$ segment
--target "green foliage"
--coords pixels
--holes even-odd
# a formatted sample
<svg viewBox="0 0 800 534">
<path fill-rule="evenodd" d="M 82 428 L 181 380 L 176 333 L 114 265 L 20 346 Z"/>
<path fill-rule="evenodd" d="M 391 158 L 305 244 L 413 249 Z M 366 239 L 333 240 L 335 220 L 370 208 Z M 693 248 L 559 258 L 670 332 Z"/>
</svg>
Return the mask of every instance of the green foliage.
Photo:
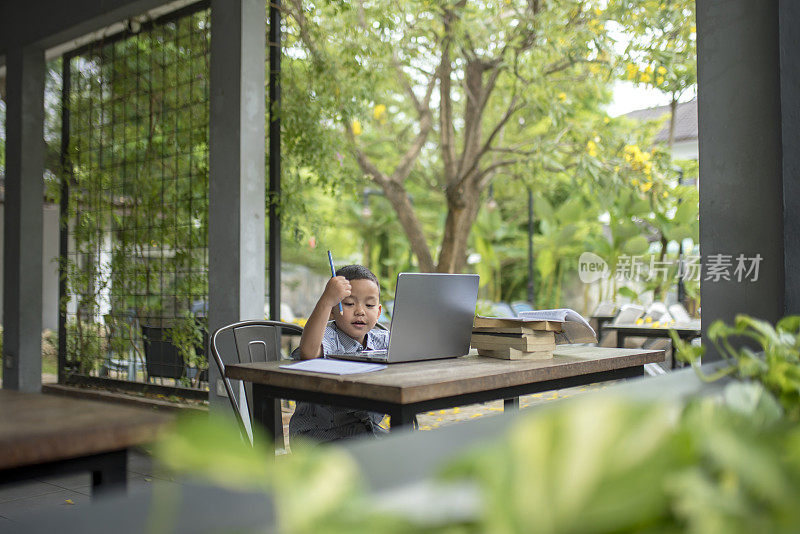
<svg viewBox="0 0 800 534">
<path fill-rule="evenodd" d="M 237 490 L 245 489 L 268 492 L 274 499 L 279 531 L 289 534 L 297 533 L 396 532 L 407 532 L 409 526 L 406 520 L 395 517 L 385 517 L 372 511 L 364 491 L 364 485 L 354 460 L 338 448 L 305 447 L 301 444 L 293 445 L 294 452 L 290 457 L 274 458 L 268 450 L 259 446 L 252 447 L 241 438 L 237 424 L 230 418 L 196 416 L 180 419 L 175 432 L 158 444 L 155 453 L 164 465 L 174 471 L 199 475 L 219 485 Z M 268 444 L 272 442 L 254 428 L 257 443 Z"/>
<path fill-rule="evenodd" d="M 705 347 L 691 345 L 681 341 L 673 334 L 673 342 L 679 357 L 693 365 L 701 377 L 707 380 L 714 380 L 724 376 L 731 375 L 741 379 L 754 381 L 760 384 L 775 397 L 786 412 L 788 418 L 795 422 L 800 421 L 800 316 L 787 316 L 780 320 L 774 327 L 768 322 L 744 315 L 736 315 L 733 327 L 717 320 L 708 328 L 708 337 L 714 344 L 718 352 L 729 364 L 712 375 L 705 375 L 698 364 L 705 351 Z"/>
<path fill-rule="evenodd" d="M 672 95 L 674 101 L 685 91 L 696 84 L 696 29 L 694 25 L 696 8 L 694 0 L 651 1 L 614 0 L 608 3 L 607 14 L 609 19 L 627 30 L 629 39 L 625 60 L 620 62 L 619 66 L 625 78 L 638 84 L 649 85 Z"/>
<path fill-rule="evenodd" d="M 208 169 L 208 80 L 209 14 L 207 10 L 161 24 L 124 39 L 97 43 L 88 51 L 70 59 L 71 80 L 69 98 L 70 123 L 68 161 L 61 178 L 69 184 L 69 205 L 61 224 L 69 224 L 72 253 L 61 261 L 66 274 L 67 294 L 76 301 L 75 324 L 79 325 L 111 308 L 104 320 L 110 332 L 108 347 L 81 338 L 69 340 L 76 347 L 68 356 L 83 373 L 96 369 L 107 348 L 120 359 L 127 359 L 131 349 L 142 358 L 136 319 L 152 324 L 183 316 L 196 300 L 207 299 Z M 201 363 L 188 346 L 178 345 L 189 361 Z M 81 335 L 81 329 L 73 328 L 68 336 Z M 54 197 L 59 195 L 58 188 L 50 188 Z"/>
<path fill-rule="evenodd" d="M 108 345 L 104 326 L 99 324 L 86 321 L 78 321 L 74 320 L 67 322 L 66 330 L 67 336 L 66 358 L 71 364 L 72 371 L 82 374 L 87 375 L 94 371 L 99 370 L 107 354 Z"/>
<path fill-rule="evenodd" d="M 206 357 L 203 352 L 205 348 L 203 345 L 203 326 L 200 321 L 187 311 L 177 318 L 172 321 L 172 325 L 164 331 L 164 335 L 165 339 L 175 345 L 180 355 L 187 366 L 200 370 L 208 368 L 208 362 Z M 198 370 L 194 380 L 196 386 L 200 375 Z"/>
<path fill-rule="evenodd" d="M 518 417 L 506 432 L 446 461 L 435 484 L 477 490 L 480 500 L 470 517 L 455 519 L 443 512 L 437 520 L 419 519 L 418 513 L 388 513 L 367 493 L 356 464 L 344 449 L 333 446 L 306 447 L 295 442 L 290 456 L 274 458 L 269 450 L 245 445 L 233 420 L 181 421 L 176 432 L 157 447 L 157 455 L 170 469 L 193 476 L 202 476 L 227 488 L 263 490 L 275 499 L 278 532 L 448 532 L 471 533 L 541 532 L 562 533 L 687 532 L 706 533 L 793 532 L 800 528 L 800 429 L 788 423 L 753 384 L 732 383 L 722 396 L 690 400 L 686 406 L 628 400 L 608 394 L 563 402 Z M 260 435 L 256 443 L 272 443 Z"/>
</svg>

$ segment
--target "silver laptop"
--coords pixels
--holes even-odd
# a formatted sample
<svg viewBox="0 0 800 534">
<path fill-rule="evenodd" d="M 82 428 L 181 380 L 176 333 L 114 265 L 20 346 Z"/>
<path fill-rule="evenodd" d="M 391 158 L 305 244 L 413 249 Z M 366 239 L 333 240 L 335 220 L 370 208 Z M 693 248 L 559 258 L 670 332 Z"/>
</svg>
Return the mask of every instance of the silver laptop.
<svg viewBox="0 0 800 534">
<path fill-rule="evenodd" d="M 397 280 L 394 306 L 391 322 L 388 350 L 374 350 L 353 354 L 326 354 L 326 357 L 351 360 L 390 363 L 457 357 L 468 354 L 477 298 L 479 276 L 474 274 L 407 273 L 399 273 Z"/>
</svg>

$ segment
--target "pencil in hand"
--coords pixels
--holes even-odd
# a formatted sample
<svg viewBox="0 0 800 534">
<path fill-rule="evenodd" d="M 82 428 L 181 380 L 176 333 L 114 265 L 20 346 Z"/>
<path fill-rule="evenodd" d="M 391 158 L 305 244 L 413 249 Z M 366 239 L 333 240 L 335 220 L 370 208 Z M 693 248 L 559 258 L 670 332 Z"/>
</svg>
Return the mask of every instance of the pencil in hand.
<svg viewBox="0 0 800 534">
<path fill-rule="evenodd" d="M 333 265 L 332 255 L 330 250 L 327 251 L 332 278 L 336 276 L 335 272 L 334 263 Z M 339 310 L 340 310 L 340 314 L 343 314 L 343 308 L 340 300 L 338 304 Z"/>
</svg>

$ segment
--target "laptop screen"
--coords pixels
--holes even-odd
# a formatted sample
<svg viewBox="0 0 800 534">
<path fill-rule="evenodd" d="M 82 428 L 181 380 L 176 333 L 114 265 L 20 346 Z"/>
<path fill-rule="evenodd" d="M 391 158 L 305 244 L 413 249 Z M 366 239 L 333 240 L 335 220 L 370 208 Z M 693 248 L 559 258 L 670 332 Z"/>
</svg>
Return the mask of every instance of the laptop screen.
<svg viewBox="0 0 800 534">
<path fill-rule="evenodd" d="M 456 357 L 468 354 L 477 297 L 479 276 L 475 274 L 409 273 L 400 273 L 398 277 L 390 333 L 388 356 L 390 362 Z"/>
</svg>

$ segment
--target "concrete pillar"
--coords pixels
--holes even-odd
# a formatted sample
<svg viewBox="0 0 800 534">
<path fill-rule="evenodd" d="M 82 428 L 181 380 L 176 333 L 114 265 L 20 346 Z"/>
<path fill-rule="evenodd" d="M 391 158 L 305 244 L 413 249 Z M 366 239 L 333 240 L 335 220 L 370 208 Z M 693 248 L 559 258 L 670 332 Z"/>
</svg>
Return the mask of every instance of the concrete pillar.
<svg viewBox="0 0 800 534">
<path fill-rule="evenodd" d="M 3 328 L 3 388 L 34 392 L 41 391 L 42 274 L 44 141 L 43 137 L 45 57 L 42 48 L 27 47 L 11 50 L 6 57 L 7 72 L 6 83 L 6 142 L 5 213 L 3 252 Z"/>
<path fill-rule="evenodd" d="M 784 314 L 785 288 L 784 241 L 784 200 L 798 201 L 784 197 L 783 158 L 781 131 L 782 118 L 797 110 L 797 85 L 786 88 L 786 94 L 781 95 L 781 74 L 779 66 L 779 31 L 800 21 L 778 21 L 778 0 L 697 0 L 698 51 L 698 88 L 700 179 L 700 241 L 703 260 L 706 265 L 710 256 L 718 254 L 762 258 L 758 281 L 701 281 L 702 320 L 704 331 L 716 318 L 731 323 L 737 314 L 744 313 L 773 322 Z M 718 359 L 704 335 L 704 343 L 709 349 L 707 361 Z M 791 99 L 790 110 L 781 110 L 782 97 Z M 797 49 L 790 52 L 796 62 Z M 796 185 L 796 176 L 789 177 Z"/>
<path fill-rule="evenodd" d="M 800 4 L 795 0 L 779 0 L 779 36 L 782 142 L 782 154 L 784 246 L 785 296 L 784 311 L 786 315 L 800 314 L 800 150 L 797 145 L 800 135 Z"/>
<path fill-rule="evenodd" d="M 210 109 L 210 135 L 209 266 L 209 321 L 211 331 L 241 319 L 264 319 L 265 273 L 265 93 L 266 0 L 211 0 Z M 217 395 L 218 369 L 210 364 L 210 402 L 212 407 L 224 405 L 229 411 L 228 400 Z M 226 362 L 233 359 L 232 346 L 223 356 Z"/>
</svg>

